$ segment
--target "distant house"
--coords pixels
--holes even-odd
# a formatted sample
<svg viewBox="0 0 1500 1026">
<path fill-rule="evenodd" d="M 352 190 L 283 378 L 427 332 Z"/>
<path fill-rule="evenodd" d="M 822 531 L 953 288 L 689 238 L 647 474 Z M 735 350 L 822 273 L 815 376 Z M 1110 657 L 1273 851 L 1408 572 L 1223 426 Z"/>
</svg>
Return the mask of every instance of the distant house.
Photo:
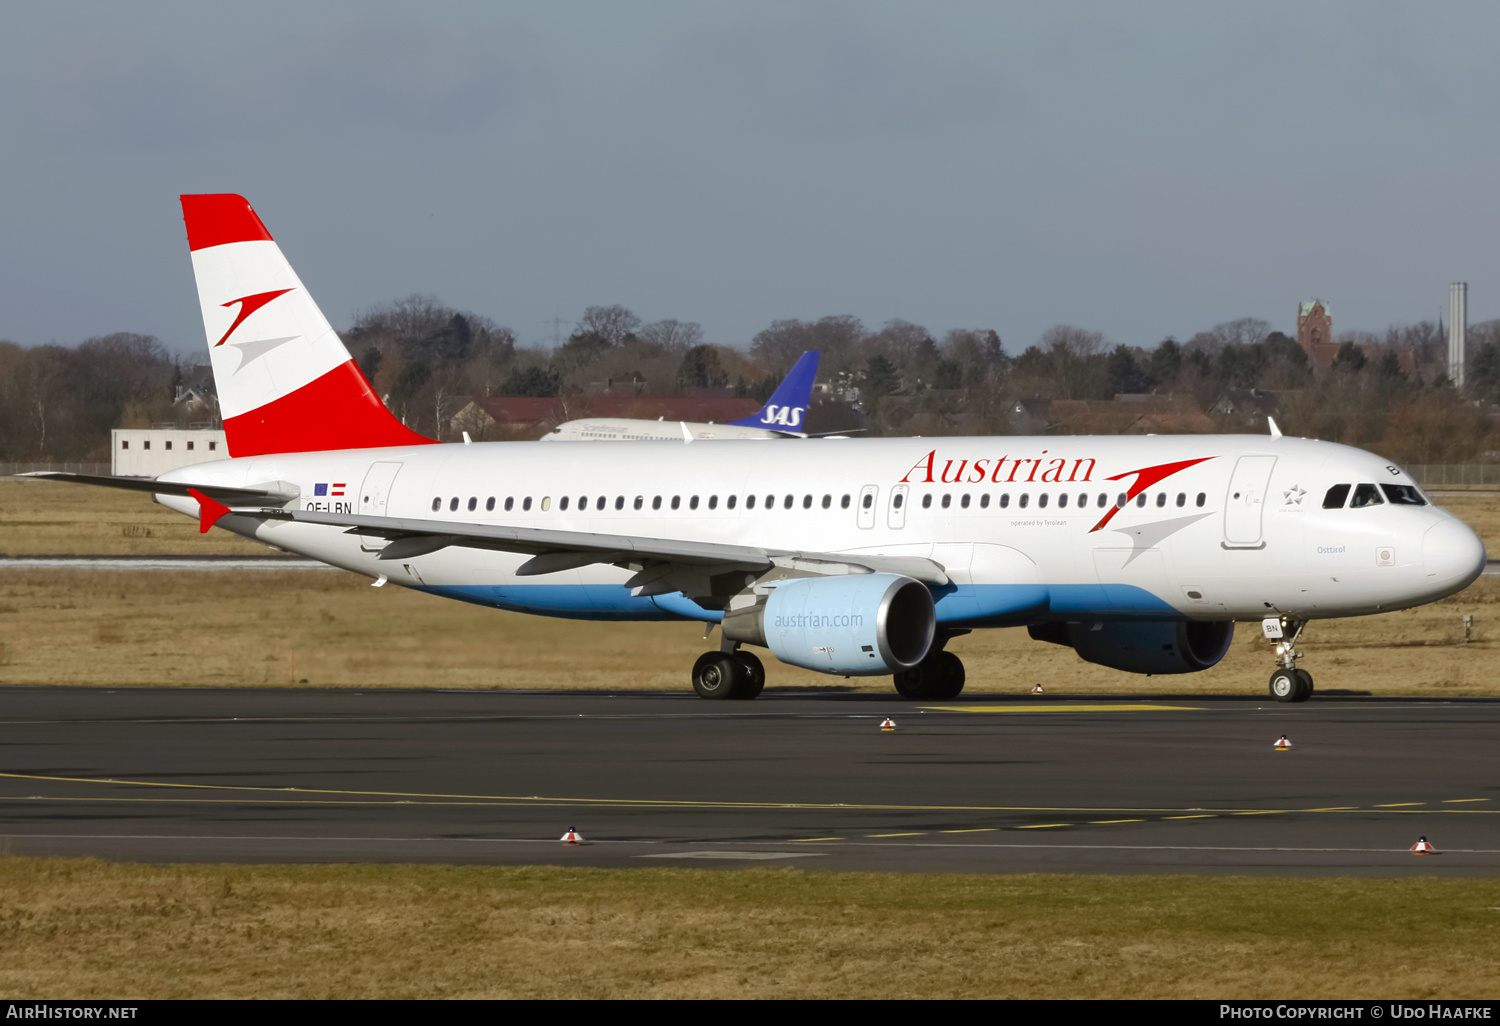
<svg viewBox="0 0 1500 1026">
<path fill-rule="evenodd" d="M 112 429 L 111 434 L 111 471 L 114 476 L 154 477 L 180 467 L 230 457 L 224 430 L 161 428 L 145 429 Z"/>
</svg>

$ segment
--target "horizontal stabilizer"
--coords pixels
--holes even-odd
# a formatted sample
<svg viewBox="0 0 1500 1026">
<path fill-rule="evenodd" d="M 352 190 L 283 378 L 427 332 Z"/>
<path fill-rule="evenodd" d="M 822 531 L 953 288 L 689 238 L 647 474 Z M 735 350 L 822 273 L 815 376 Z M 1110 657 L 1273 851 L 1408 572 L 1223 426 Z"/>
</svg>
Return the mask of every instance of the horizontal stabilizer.
<svg viewBox="0 0 1500 1026">
<path fill-rule="evenodd" d="M 32 472 L 14 476 L 35 478 L 100 486 L 148 493 L 192 497 L 194 490 L 217 501 L 236 505 L 257 504 L 271 506 L 285 505 L 300 497 L 300 488 L 288 482 L 278 481 L 256 487 L 238 488 L 219 485 L 159 481 L 151 478 L 80 474 L 61 472 Z"/>
</svg>

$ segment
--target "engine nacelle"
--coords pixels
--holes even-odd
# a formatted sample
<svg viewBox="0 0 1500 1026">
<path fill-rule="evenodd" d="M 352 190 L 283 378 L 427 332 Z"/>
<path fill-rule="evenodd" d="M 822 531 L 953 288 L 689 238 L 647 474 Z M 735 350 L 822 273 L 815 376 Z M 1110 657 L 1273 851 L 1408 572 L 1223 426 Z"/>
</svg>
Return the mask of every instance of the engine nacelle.
<svg viewBox="0 0 1500 1026">
<path fill-rule="evenodd" d="M 1171 674 L 1197 672 L 1216 665 L 1228 651 L 1233 635 L 1233 622 L 1172 621 L 1058 622 L 1034 625 L 1028 629 L 1032 638 L 1072 647 L 1085 661 L 1129 672 L 1145 674 Z"/>
<path fill-rule="evenodd" d="M 721 623 L 725 638 L 766 646 L 780 661 L 820 672 L 839 675 L 883 675 L 911 669 L 927 656 L 936 634 L 936 615 L 931 592 L 920 582 L 904 576 L 877 573 L 791 579 L 772 584 L 764 601 L 741 609 L 730 608 Z"/>
</svg>

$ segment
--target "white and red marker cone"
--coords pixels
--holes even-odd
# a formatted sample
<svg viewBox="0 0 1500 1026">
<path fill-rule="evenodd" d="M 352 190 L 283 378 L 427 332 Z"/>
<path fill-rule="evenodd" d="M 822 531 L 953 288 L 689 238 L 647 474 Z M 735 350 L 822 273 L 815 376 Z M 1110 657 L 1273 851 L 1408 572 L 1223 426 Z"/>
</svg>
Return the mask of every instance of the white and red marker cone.
<svg viewBox="0 0 1500 1026">
<path fill-rule="evenodd" d="M 562 837 L 561 839 L 564 844 L 568 846 L 577 846 L 585 839 L 571 826 Z"/>
<path fill-rule="evenodd" d="M 1418 842 L 1411 847 L 1410 852 L 1421 855 L 1438 854 L 1437 850 L 1428 841 L 1424 834 L 1420 837 Z"/>
<path fill-rule="evenodd" d="M 1043 694 L 1044 692 L 1042 685 L 1038 684 L 1031 689 L 1030 694 Z"/>
<path fill-rule="evenodd" d="M 885 732 L 890 732 L 895 730 L 897 725 L 893 719 L 886 717 L 880 725 L 880 729 Z"/>
<path fill-rule="evenodd" d="M 1290 750 L 1294 747 L 1285 734 L 1283 735 L 1275 742 L 1274 749 L 1278 751 L 1283 751 Z"/>
</svg>

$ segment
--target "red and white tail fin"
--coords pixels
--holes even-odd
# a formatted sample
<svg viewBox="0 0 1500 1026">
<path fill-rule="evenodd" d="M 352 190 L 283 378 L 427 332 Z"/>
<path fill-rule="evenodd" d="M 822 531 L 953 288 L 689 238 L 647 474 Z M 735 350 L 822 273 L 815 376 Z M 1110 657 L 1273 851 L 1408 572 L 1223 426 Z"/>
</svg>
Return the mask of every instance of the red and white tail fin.
<svg viewBox="0 0 1500 1026">
<path fill-rule="evenodd" d="M 181 195 L 182 208 L 229 451 L 235 457 L 273 453 L 424 444 L 432 441 L 407 429 L 385 408 L 247 201 L 236 194 Z"/>
</svg>

